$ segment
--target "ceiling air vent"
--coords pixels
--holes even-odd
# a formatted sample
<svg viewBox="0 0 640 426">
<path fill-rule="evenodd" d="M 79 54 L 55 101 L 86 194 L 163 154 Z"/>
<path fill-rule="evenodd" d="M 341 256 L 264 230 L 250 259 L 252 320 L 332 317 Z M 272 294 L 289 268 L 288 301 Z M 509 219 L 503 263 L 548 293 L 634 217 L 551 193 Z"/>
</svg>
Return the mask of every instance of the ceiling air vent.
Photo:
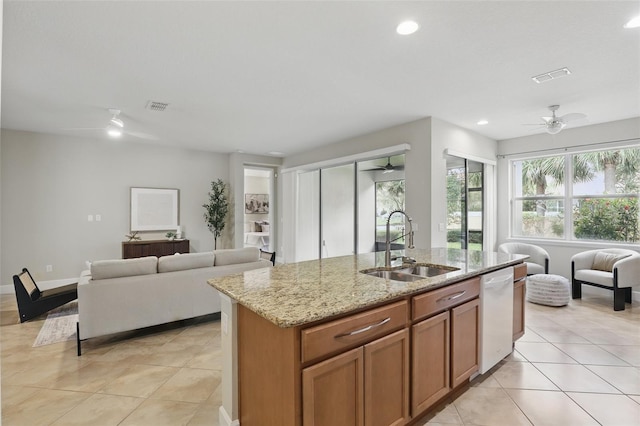
<svg viewBox="0 0 640 426">
<path fill-rule="evenodd" d="M 146 108 L 153 111 L 158 111 L 160 112 L 165 110 L 169 104 L 167 103 L 152 101 L 148 101 Z"/>
<path fill-rule="evenodd" d="M 562 77 L 571 74 L 570 70 L 567 67 L 548 72 L 532 77 L 533 80 L 537 83 L 542 83 Z"/>
</svg>

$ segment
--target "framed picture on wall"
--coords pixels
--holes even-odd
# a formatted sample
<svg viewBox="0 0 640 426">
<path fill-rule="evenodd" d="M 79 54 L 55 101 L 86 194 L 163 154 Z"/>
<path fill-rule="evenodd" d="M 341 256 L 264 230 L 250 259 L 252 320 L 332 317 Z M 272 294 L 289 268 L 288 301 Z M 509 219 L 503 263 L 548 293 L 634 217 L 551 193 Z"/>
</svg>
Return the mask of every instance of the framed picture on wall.
<svg viewBox="0 0 640 426">
<path fill-rule="evenodd" d="M 152 231 L 175 230 L 178 225 L 179 199 L 179 189 L 166 189 L 150 188 L 132 187 L 130 193 L 130 221 L 131 231 Z"/>
<path fill-rule="evenodd" d="M 269 194 L 245 194 L 245 214 L 258 214 L 269 213 Z"/>
</svg>

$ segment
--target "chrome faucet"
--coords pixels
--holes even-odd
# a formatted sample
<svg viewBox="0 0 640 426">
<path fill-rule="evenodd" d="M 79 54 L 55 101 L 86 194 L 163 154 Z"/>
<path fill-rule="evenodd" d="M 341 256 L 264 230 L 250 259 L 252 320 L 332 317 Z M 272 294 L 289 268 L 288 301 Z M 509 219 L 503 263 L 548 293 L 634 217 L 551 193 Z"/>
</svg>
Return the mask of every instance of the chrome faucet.
<svg viewBox="0 0 640 426">
<path fill-rule="evenodd" d="M 404 211 L 400 210 L 393 210 L 389 215 L 387 219 L 386 226 L 385 251 L 385 267 L 391 267 L 391 253 L 390 255 L 391 242 L 397 240 L 406 236 L 408 236 L 408 243 L 407 248 L 412 249 L 414 248 L 414 244 L 413 239 L 414 234 L 412 228 L 412 219 Z M 409 232 L 402 235 L 390 241 L 390 218 L 396 213 L 400 213 L 404 215 L 407 219 L 409 223 Z"/>
</svg>

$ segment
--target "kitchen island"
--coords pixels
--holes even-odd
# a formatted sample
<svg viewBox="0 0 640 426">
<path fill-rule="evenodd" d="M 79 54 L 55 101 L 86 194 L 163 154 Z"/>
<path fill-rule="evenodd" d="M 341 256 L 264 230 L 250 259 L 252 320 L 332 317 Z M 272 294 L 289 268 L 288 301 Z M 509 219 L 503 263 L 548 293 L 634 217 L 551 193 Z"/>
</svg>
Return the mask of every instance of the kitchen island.
<svg viewBox="0 0 640 426">
<path fill-rule="evenodd" d="M 380 252 L 282 265 L 209 280 L 209 284 L 222 293 L 222 309 L 223 395 L 219 421 L 224 425 L 250 425 L 372 424 L 406 424 L 427 412 L 430 407 L 477 372 L 479 340 L 478 324 L 480 276 L 489 272 L 521 264 L 525 256 L 496 253 L 447 249 L 414 250 L 393 253 L 413 258 L 418 265 L 445 266 L 449 272 L 440 275 L 404 282 L 375 277 L 360 272 L 384 268 L 384 253 Z"/>
</svg>

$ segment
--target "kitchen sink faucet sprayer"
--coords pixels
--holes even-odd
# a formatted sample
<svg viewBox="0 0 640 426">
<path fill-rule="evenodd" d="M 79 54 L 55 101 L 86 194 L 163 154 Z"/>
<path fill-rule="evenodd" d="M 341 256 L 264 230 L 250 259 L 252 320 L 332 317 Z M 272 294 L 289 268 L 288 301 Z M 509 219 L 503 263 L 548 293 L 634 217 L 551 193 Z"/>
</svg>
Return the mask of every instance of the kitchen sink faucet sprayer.
<svg viewBox="0 0 640 426">
<path fill-rule="evenodd" d="M 386 226 L 385 251 L 385 267 L 391 267 L 391 253 L 390 255 L 391 242 L 397 240 L 406 236 L 408 236 L 408 244 L 406 248 L 413 249 L 414 247 L 413 237 L 414 235 L 412 228 L 412 219 L 404 211 L 400 210 L 393 210 L 389 215 L 387 219 Z M 408 221 L 409 225 L 409 232 L 399 236 L 390 241 L 390 218 L 396 213 L 400 213 L 406 217 Z"/>
</svg>

